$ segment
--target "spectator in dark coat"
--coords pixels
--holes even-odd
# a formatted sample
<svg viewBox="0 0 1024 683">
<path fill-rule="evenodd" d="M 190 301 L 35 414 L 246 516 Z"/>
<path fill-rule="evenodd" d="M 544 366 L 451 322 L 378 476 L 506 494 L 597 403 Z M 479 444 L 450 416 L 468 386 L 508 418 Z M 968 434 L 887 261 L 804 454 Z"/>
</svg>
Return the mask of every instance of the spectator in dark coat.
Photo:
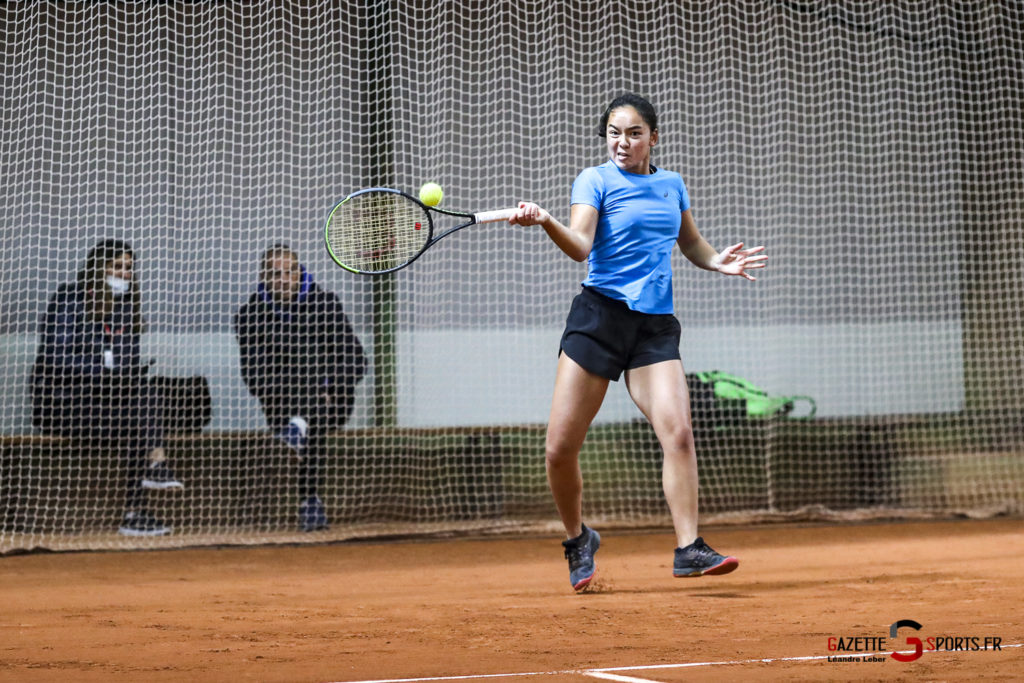
<svg viewBox="0 0 1024 683">
<path fill-rule="evenodd" d="M 128 489 L 125 515 L 119 533 L 131 536 L 156 536 L 172 531 L 145 509 L 146 490 L 183 488 L 167 464 L 159 413 L 147 378 L 148 364 L 142 362 L 140 337 L 145 327 L 141 313 L 135 254 L 128 243 L 108 238 L 93 246 L 74 282 L 63 284 L 50 299 L 40 330 L 39 346 L 30 381 L 34 425 L 41 433 L 72 438 L 80 457 L 113 457 L 127 474 Z"/>
<path fill-rule="evenodd" d="M 268 248 L 261 256 L 259 282 L 256 290 L 235 316 L 234 327 L 239 345 L 242 377 L 251 394 L 259 400 L 269 429 L 300 458 L 300 495 L 299 526 L 304 532 L 327 528 L 327 515 L 319 494 L 328 434 L 344 425 L 352 411 L 355 387 L 365 373 L 366 363 L 363 349 L 336 295 L 319 287 L 291 247 L 279 244 Z"/>
</svg>

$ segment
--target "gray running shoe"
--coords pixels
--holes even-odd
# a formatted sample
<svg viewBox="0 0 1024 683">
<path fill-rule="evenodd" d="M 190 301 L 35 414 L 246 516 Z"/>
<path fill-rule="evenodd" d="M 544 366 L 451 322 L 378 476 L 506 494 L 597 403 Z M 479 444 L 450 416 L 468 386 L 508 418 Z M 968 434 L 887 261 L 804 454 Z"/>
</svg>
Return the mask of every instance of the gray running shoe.
<svg viewBox="0 0 1024 683">
<path fill-rule="evenodd" d="M 721 555 L 705 543 L 702 537 L 698 537 L 690 546 L 675 549 L 673 572 L 674 577 L 698 577 L 704 575 L 715 575 L 726 574 L 736 569 L 739 563 L 735 557 Z"/>
<path fill-rule="evenodd" d="M 587 587 L 595 575 L 596 569 L 594 556 L 600 545 L 600 534 L 582 524 L 582 533 L 578 537 L 562 542 L 565 556 L 568 561 L 570 573 L 570 581 L 575 591 L 580 591 Z"/>
</svg>

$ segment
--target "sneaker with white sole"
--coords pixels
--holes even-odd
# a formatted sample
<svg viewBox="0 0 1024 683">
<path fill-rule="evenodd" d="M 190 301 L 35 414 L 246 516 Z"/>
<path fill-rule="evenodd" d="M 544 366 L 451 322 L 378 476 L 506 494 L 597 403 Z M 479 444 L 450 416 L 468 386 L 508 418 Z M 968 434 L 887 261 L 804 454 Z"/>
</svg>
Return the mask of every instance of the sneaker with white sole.
<svg viewBox="0 0 1024 683">
<path fill-rule="evenodd" d="M 117 532 L 122 535 L 134 537 L 155 536 L 163 536 L 171 533 L 172 528 L 162 523 L 146 510 L 133 510 L 125 513 L 122 523 Z"/>
<path fill-rule="evenodd" d="M 183 483 L 176 478 L 169 465 L 164 461 L 160 461 L 149 465 L 146 469 L 140 483 L 143 489 L 157 490 L 178 489 L 183 488 Z"/>
</svg>

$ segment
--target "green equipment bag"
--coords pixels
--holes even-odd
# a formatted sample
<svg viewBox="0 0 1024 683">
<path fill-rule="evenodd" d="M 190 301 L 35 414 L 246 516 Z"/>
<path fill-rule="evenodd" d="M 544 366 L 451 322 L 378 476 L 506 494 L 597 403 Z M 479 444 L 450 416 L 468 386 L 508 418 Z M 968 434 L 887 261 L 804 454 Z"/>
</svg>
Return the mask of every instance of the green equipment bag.
<svg viewBox="0 0 1024 683">
<path fill-rule="evenodd" d="M 710 386 L 715 400 L 729 402 L 739 401 L 744 405 L 747 417 L 760 419 L 780 417 L 789 417 L 793 419 L 812 419 L 816 412 L 816 404 L 813 398 L 806 396 L 772 396 L 746 379 L 717 370 L 696 373 L 690 376 L 706 386 Z M 798 402 L 806 402 L 808 414 L 791 416 Z M 693 385 L 691 380 L 691 394 Z"/>
</svg>

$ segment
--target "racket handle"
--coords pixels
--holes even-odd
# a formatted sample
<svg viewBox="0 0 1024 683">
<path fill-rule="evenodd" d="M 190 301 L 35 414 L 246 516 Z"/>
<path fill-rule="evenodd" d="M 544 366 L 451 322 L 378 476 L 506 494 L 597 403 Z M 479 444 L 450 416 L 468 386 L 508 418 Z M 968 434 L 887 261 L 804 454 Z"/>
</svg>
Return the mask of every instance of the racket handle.
<svg viewBox="0 0 1024 683">
<path fill-rule="evenodd" d="M 506 221 L 517 213 L 518 209 L 502 209 L 500 210 L 496 210 L 478 213 L 474 214 L 474 219 L 475 223 L 486 223 L 502 221 Z"/>
</svg>

